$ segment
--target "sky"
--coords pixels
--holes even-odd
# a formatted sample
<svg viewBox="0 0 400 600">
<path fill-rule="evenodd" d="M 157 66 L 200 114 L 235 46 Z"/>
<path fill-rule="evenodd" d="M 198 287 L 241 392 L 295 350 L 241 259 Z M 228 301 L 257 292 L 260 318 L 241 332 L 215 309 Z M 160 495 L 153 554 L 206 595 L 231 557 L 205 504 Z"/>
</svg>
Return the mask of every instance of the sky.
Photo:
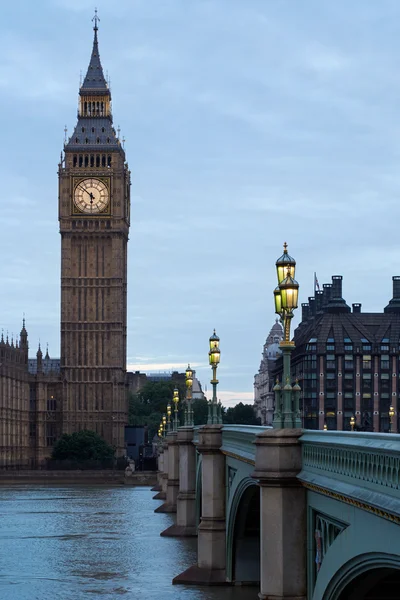
<svg viewBox="0 0 400 600">
<path fill-rule="evenodd" d="M 400 2 L 396 0 L 334 0 L 120 0 L 113 2 L 97 0 L 101 64 L 111 79 L 114 125 L 120 125 L 132 174 L 132 205 L 128 263 L 128 369 L 146 371 L 184 370 L 190 361 L 204 387 L 209 388 L 208 339 L 215 327 L 221 339 L 221 362 L 218 370 L 219 396 L 227 406 L 253 400 L 253 378 L 259 367 L 262 347 L 275 319 L 272 293 L 276 284 L 275 261 L 281 254 L 284 240 L 296 261 L 301 303 L 313 294 L 314 271 L 321 285 L 335 275 L 343 275 L 343 294 L 348 303 L 361 302 L 363 312 L 381 311 L 392 296 L 392 275 L 400 275 L 400 169 Z M 85 75 L 92 49 L 94 2 L 86 0 L 18 0 L 2 4 L 0 27 L 0 99 L 2 142 L 0 149 L 1 204 L 0 267 L 0 326 L 10 334 L 18 332 L 25 312 L 31 355 L 48 343 L 51 357 L 60 356 L 60 250 L 57 166 L 63 145 L 65 124 L 71 136 L 76 120 L 80 72 Z"/>
</svg>

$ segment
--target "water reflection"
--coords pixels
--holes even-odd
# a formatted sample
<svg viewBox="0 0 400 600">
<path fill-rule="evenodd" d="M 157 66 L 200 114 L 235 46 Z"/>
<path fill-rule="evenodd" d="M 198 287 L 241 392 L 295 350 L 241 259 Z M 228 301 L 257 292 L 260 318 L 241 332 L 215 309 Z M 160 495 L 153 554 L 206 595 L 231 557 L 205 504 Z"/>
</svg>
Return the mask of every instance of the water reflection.
<svg viewBox="0 0 400 600">
<path fill-rule="evenodd" d="M 258 588 L 195 588 L 191 586 L 171 586 L 172 578 L 196 562 L 196 539 L 160 538 L 160 532 L 174 522 L 172 515 L 153 513 L 160 502 L 152 500 L 153 493 L 145 487 L 65 486 L 56 487 L 26 486 L 0 487 L 0 598 L 8 600 L 69 600 L 96 599 L 105 600 L 118 598 L 148 600 L 155 598 L 181 600 L 257 600 Z"/>
</svg>

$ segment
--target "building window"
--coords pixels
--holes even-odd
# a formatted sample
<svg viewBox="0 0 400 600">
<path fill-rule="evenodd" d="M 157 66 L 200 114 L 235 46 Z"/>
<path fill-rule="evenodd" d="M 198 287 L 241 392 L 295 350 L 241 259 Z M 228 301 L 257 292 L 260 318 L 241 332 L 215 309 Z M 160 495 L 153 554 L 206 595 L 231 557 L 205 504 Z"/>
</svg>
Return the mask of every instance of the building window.
<svg viewBox="0 0 400 600">
<path fill-rule="evenodd" d="M 381 352 L 389 352 L 389 345 L 381 345 L 380 350 L 381 348 Z"/>
<path fill-rule="evenodd" d="M 335 346 L 331 344 L 327 344 L 326 346 L 326 350 L 327 352 L 330 351 L 335 351 Z"/>
<path fill-rule="evenodd" d="M 387 373 L 382 373 L 381 376 L 381 390 L 380 388 L 381 393 L 381 397 L 385 397 L 390 391 L 390 385 L 389 374 Z"/>
<path fill-rule="evenodd" d="M 326 357 L 326 368 L 329 369 L 334 369 L 336 368 L 335 355 L 333 354 L 327 354 Z"/>
<path fill-rule="evenodd" d="M 354 365 L 353 360 L 353 355 L 345 355 L 344 358 L 344 363 L 345 369 L 353 369 Z"/>
<path fill-rule="evenodd" d="M 363 355 L 363 369 L 370 370 L 371 368 L 371 355 Z"/>
<path fill-rule="evenodd" d="M 50 411 L 55 411 L 57 408 L 57 404 L 56 400 L 52 394 L 49 399 L 47 401 L 47 410 Z"/>
<path fill-rule="evenodd" d="M 372 382 L 371 373 L 364 373 L 363 375 L 362 384 L 363 388 L 363 392 L 370 393 L 372 390 Z"/>
<path fill-rule="evenodd" d="M 36 423 L 34 422 L 30 422 L 29 425 L 29 437 L 31 438 L 35 438 L 36 436 Z"/>
<path fill-rule="evenodd" d="M 351 392 L 346 392 L 344 395 L 344 409 L 347 410 L 354 410 L 354 400 L 353 393 Z"/>
<path fill-rule="evenodd" d="M 389 355 L 381 355 L 381 369 L 389 369 Z"/>
</svg>

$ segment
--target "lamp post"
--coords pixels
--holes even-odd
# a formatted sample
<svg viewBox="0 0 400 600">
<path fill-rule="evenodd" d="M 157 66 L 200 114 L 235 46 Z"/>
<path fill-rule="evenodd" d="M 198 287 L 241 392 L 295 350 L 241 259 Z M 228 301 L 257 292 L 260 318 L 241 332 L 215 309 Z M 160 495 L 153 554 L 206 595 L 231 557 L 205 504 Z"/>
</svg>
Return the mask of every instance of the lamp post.
<svg viewBox="0 0 400 600">
<path fill-rule="evenodd" d="M 354 431 L 355 423 L 356 421 L 354 416 L 352 416 L 351 415 L 350 420 L 351 431 Z"/>
<path fill-rule="evenodd" d="M 222 423 L 221 407 L 221 403 L 218 403 L 217 396 L 217 384 L 219 383 L 217 379 L 217 370 L 220 359 L 220 350 L 219 348 L 220 338 L 216 335 L 215 328 L 213 333 L 209 339 L 209 363 L 212 369 L 213 376 L 210 382 L 213 387 L 213 392 L 212 399 L 209 403 L 208 408 L 208 417 L 207 424 L 218 424 Z"/>
<path fill-rule="evenodd" d="M 328 429 L 327 425 L 328 424 L 324 423 L 323 428 L 324 431 L 327 431 Z"/>
<path fill-rule="evenodd" d="M 165 414 L 163 414 L 162 419 L 162 426 L 163 438 L 165 435 L 166 429 L 166 425 L 167 419 Z"/>
<path fill-rule="evenodd" d="M 189 364 L 185 372 L 186 378 L 186 404 L 184 416 L 184 425 L 189 427 L 193 427 L 194 425 L 193 417 L 192 398 L 193 374 L 193 370 L 190 368 Z"/>
<path fill-rule="evenodd" d="M 392 433 L 393 419 L 395 415 L 395 410 L 392 404 L 389 409 L 389 433 Z"/>
<path fill-rule="evenodd" d="M 170 402 L 168 402 L 167 407 L 167 432 L 170 432 L 171 430 L 171 406 Z"/>
<path fill-rule="evenodd" d="M 301 390 L 297 382 L 292 388 L 291 381 L 291 353 L 295 347 L 294 343 L 290 338 L 290 327 L 294 309 L 298 307 L 298 293 L 299 285 L 294 278 L 296 262 L 288 253 L 285 241 L 283 254 L 276 262 L 278 285 L 274 291 L 275 311 L 280 317 L 284 330 L 284 336 L 280 344 L 283 356 L 283 371 L 282 386 L 278 383 L 274 386 L 275 398 L 275 408 L 273 422 L 273 428 L 302 428 L 299 403 Z"/>
<path fill-rule="evenodd" d="M 175 388 L 173 393 L 174 413 L 173 427 L 173 431 L 177 431 L 178 427 L 179 427 L 178 414 L 179 393 L 178 389 L 176 388 Z"/>
</svg>

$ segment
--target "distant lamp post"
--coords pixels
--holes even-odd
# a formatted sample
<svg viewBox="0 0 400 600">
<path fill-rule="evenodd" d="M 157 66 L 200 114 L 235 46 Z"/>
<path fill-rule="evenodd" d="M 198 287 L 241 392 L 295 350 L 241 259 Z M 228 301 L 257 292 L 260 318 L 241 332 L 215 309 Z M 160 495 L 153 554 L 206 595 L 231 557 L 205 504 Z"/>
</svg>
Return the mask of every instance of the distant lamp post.
<svg viewBox="0 0 400 600">
<path fill-rule="evenodd" d="M 395 415 L 395 410 L 392 404 L 389 409 L 389 432 L 392 433 L 393 429 L 393 419 Z"/>
<path fill-rule="evenodd" d="M 173 394 L 174 411 L 173 428 L 174 431 L 178 431 L 177 430 L 179 426 L 178 413 L 179 393 L 178 389 L 176 388 L 175 387 Z"/>
<path fill-rule="evenodd" d="M 167 408 L 167 432 L 170 432 L 171 430 L 171 416 L 172 412 L 171 407 L 171 405 L 168 401 Z"/>
<path fill-rule="evenodd" d="M 193 375 L 193 371 L 189 364 L 185 372 L 186 378 L 186 403 L 184 417 L 184 422 L 185 426 L 192 427 L 194 426 L 193 412 L 192 403 L 192 397 Z"/>
<path fill-rule="evenodd" d="M 351 415 L 350 420 L 351 431 L 354 431 L 354 429 L 356 421 L 354 416 L 352 416 Z"/>
<path fill-rule="evenodd" d="M 166 428 L 167 419 L 165 414 L 163 414 L 162 419 L 162 425 L 163 437 L 165 436 Z"/>
<path fill-rule="evenodd" d="M 274 291 L 275 311 L 280 317 L 284 330 L 284 336 L 280 344 L 283 356 L 283 377 L 282 386 L 278 383 L 274 386 L 275 398 L 275 408 L 273 422 L 273 428 L 301 428 L 302 424 L 300 412 L 300 396 L 301 390 L 297 381 L 292 388 L 291 381 L 291 353 L 295 347 L 294 343 L 290 338 L 290 328 L 293 312 L 298 306 L 298 295 L 299 285 L 294 278 L 296 262 L 288 253 L 285 241 L 283 254 L 276 262 L 276 268 L 278 284 Z"/>
<path fill-rule="evenodd" d="M 215 328 L 213 333 L 209 339 L 209 363 L 212 369 L 213 378 L 210 382 L 213 387 L 213 392 L 212 399 L 209 403 L 208 408 L 208 417 L 207 424 L 218 424 L 222 423 L 222 414 L 221 403 L 218 403 L 217 396 L 217 387 L 218 383 L 217 376 L 217 370 L 220 359 L 220 350 L 219 348 L 220 338 L 216 335 Z"/>
<path fill-rule="evenodd" d="M 324 423 L 323 428 L 324 431 L 327 431 L 328 429 L 328 427 L 326 423 Z"/>
</svg>

